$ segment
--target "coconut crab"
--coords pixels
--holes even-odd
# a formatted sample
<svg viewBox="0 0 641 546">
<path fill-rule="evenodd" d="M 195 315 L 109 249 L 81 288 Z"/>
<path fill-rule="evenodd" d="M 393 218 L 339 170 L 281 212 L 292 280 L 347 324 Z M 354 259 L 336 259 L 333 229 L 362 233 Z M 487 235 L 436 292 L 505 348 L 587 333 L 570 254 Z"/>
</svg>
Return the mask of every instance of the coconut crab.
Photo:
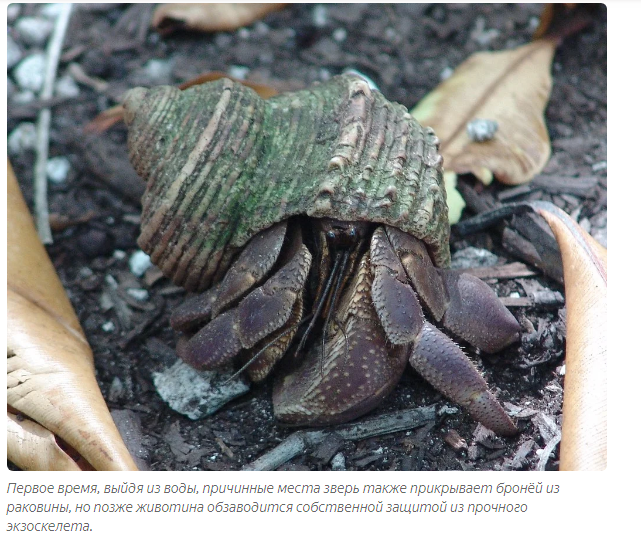
<svg viewBox="0 0 641 546">
<path fill-rule="evenodd" d="M 400 104 L 391 103 L 356 76 L 341 76 L 299 92 L 280 95 L 264 101 L 248 88 L 225 79 L 182 91 L 169 87 L 130 90 L 124 103 L 131 163 L 146 181 L 139 245 L 173 282 L 199 294 L 174 311 L 171 325 L 183 334 L 176 352 L 195 368 L 210 369 L 238 360 L 252 379 L 260 382 L 289 350 L 300 365 L 278 379 L 274 392 L 275 416 L 286 423 L 309 425 L 341 423 L 371 411 L 397 384 L 408 361 L 426 380 L 492 430 L 507 436 L 517 430 L 465 353 L 435 323 L 484 351 L 496 352 L 518 339 L 519 325 L 486 284 L 472 276 L 449 271 L 449 230 L 438 140 L 431 129 L 421 127 Z"/>
</svg>

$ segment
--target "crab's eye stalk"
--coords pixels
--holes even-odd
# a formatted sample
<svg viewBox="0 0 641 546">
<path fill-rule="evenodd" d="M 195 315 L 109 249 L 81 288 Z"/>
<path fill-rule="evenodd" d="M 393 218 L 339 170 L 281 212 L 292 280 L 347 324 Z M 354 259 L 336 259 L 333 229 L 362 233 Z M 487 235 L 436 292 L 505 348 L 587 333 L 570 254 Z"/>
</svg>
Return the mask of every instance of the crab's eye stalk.
<svg viewBox="0 0 641 546">
<path fill-rule="evenodd" d="M 330 240 L 334 240 L 336 239 L 336 235 L 334 231 L 332 230 L 331 230 L 327 232 L 327 238 Z"/>
<path fill-rule="evenodd" d="M 349 236 L 353 239 L 355 239 L 357 235 L 357 233 L 355 227 L 351 227 L 350 231 L 349 232 Z"/>
</svg>

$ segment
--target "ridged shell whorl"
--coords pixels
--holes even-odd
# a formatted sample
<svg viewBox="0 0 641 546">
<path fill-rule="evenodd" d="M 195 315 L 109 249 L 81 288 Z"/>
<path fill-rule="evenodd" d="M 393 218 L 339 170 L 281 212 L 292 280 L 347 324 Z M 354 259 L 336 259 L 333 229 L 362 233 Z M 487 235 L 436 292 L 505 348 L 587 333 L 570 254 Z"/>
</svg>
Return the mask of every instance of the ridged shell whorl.
<svg viewBox="0 0 641 546">
<path fill-rule="evenodd" d="M 139 244 L 169 278 L 190 290 L 202 290 L 209 287 L 226 250 L 242 247 L 255 234 L 281 220 L 298 214 L 351 221 L 362 220 L 393 225 L 427 242 L 437 266 L 449 266 L 449 228 L 437 138 L 430 128 L 422 128 L 401 104 L 391 103 L 355 76 L 339 76 L 308 89 L 263 100 L 253 90 L 225 79 L 182 90 L 165 86 L 150 89 L 134 88 L 125 98 L 125 120 L 129 128 L 128 144 L 131 162 L 147 184 L 143 202 L 142 229 Z"/>
</svg>

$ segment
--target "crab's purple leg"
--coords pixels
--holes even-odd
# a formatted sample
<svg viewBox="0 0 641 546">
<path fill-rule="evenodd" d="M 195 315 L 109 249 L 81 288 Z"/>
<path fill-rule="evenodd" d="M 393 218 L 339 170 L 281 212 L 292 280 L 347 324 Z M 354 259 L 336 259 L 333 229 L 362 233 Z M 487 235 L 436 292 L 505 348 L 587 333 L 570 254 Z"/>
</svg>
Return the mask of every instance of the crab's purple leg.
<svg viewBox="0 0 641 546">
<path fill-rule="evenodd" d="M 423 276 L 417 268 L 422 263 L 431 266 L 427 252 L 423 255 L 417 240 L 393 228 L 377 228 L 372 239 L 371 247 L 374 276 L 372 292 L 376 309 L 390 341 L 396 344 L 397 328 L 391 320 L 407 321 L 411 316 L 412 328 L 417 330 L 411 341 L 414 345 L 409 361 L 412 366 L 431 384 L 450 399 L 468 409 L 472 416 L 489 428 L 503 435 L 515 434 L 517 430 L 494 396 L 489 392 L 487 384 L 473 364 L 455 342 L 424 319 L 416 296 L 412 299 L 407 293 L 412 290 L 405 275 L 405 267 L 413 282 L 427 282 L 432 276 L 438 284 L 437 290 L 430 289 L 438 304 L 443 289 L 438 274 Z M 427 306 L 434 305 L 433 296 Z M 418 306 L 419 316 L 415 319 L 417 312 L 414 306 Z"/>
<path fill-rule="evenodd" d="M 448 305 L 443 318 L 443 326 L 468 342 L 486 352 L 494 353 L 519 340 L 520 328 L 519 323 L 497 297 L 491 288 L 481 280 L 471 275 L 448 270 L 438 270 L 444 282 L 448 297 Z"/>
<path fill-rule="evenodd" d="M 372 271 L 374 276 L 372 286 L 372 300 L 389 341 L 396 345 L 405 345 L 413 342 L 421 328 L 424 318 L 420 304 L 400 261 L 395 254 L 384 229 L 380 227 L 375 230 L 372 238 L 370 250 Z"/>
<path fill-rule="evenodd" d="M 385 231 L 393 248 L 401 262 L 405 271 L 423 304 L 430 312 L 435 321 L 441 322 L 447 306 L 447 297 L 443 282 L 432 262 L 424 243 L 416 238 L 396 228 L 385 226 Z"/>
<path fill-rule="evenodd" d="M 271 371 L 274 366 L 288 349 L 297 332 L 297 328 L 301 321 L 303 312 L 303 298 L 301 293 L 297 299 L 292 310 L 291 316 L 284 326 L 260 342 L 252 351 L 246 365 L 246 371 L 248 375 L 253 382 L 258 382 L 263 380 Z"/>
<path fill-rule="evenodd" d="M 341 423 L 359 417 L 377 406 L 399 381 L 407 361 L 408 347 L 387 347 L 385 332 L 381 327 L 371 299 L 371 274 L 368 254 L 364 255 L 347 293 L 343 297 L 323 354 L 321 339 L 315 345 L 297 370 L 278 381 L 274 393 L 274 408 L 276 417 L 282 421 L 293 424 L 312 425 Z"/>
<path fill-rule="evenodd" d="M 242 350 L 252 348 L 259 342 L 285 325 L 289 319 L 306 281 L 311 262 L 311 255 L 306 246 L 298 239 L 299 246 L 289 261 L 279 269 L 261 286 L 255 289 L 242 299 L 237 306 L 221 314 L 200 330 L 187 342 L 178 346 L 178 353 L 181 358 L 194 367 L 201 369 L 211 369 L 227 362 Z"/>
<path fill-rule="evenodd" d="M 425 322 L 420 332 L 409 360 L 413 368 L 417 371 L 432 385 L 446 396 L 467 409 L 472 416 L 488 428 L 502 435 L 515 435 L 518 430 L 489 389 L 487 384 L 473 364 L 456 344 L 438 329 L 427 322 Z"/>
<path fill-rule="evenodd" d="M 211 289 L 189 300 L 180 306 L 171 315 L 171 325 L 175 330 L 186 331 L 203 322 L 215 318 L 220 314 L 221 310 L 237 301 L 263 279 L 274 265 L 282 247 L 287 226 L 287 222 L 281 222 L 253 237 L 232 265 L 221 282 Z"/>
</svg>

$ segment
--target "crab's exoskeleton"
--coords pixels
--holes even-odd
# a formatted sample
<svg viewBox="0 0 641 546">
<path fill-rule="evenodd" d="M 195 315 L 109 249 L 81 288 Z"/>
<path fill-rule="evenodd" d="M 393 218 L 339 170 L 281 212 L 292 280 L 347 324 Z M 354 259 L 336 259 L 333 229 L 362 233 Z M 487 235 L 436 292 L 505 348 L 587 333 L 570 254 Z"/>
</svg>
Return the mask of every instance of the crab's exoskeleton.
<svg viewBox="0 0 641 546">
<path fill-rule="evenodd" d="M 518 339 L 519 325 L 486 284 L 473 277 L 441 269 L 449 266 L 449 229 L 438 140 L 431 129 L 421 127 L 400 104 L 391 103 L 356 76 L 340 76 L 301 92 L 285 94 L 263 101 L 251 90 L 225 79 L 184 91 L 168 87 L 133 90 L 125 101 L 125 120 L 129 127 L 130 159 L 147 183 L 139 244 L 175 283 L 201 293 L 172 314 L 172 326 L 184 334 L 176 349 L 185 361 L 200 369 L 211 369 L 235 362 L 256 381 L 264 379 L 287 352 L 295 368 L 278 378 L 274 393 L 275 415 L 284 422 L 309 425 L 339 423 L 366 413 L 380 403 L 399 381 L 407 362 L 446 396 L 468 409 L 475 418 L 502 435 L 517 431 L 470 360 L 436 324 L 484 351 L 495 352 Z"/>
</svg>

